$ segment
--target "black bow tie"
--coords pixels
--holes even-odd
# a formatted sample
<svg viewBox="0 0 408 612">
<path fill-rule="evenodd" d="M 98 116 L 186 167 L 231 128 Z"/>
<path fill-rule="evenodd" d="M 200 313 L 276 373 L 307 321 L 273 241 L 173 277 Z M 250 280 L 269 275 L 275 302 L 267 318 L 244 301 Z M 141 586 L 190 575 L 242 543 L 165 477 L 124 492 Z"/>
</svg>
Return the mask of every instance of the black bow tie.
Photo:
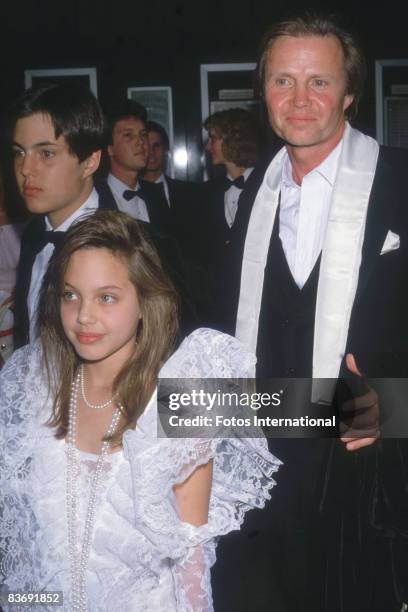
<svg viewBox="0 0 408 612">
<path fill-rule="evenodd" d="M 34 235 L 30 236 L 30 241 L 31 247 L 36 256 L 47 244 L 52 244 L 56 247 L 59 247 L 62 243 L 63 237 L 65 236 L 65 232 L 61 231 L 49 231 L 44 229 L 43 231 L 37 232 Z"/>
<path fill-rule="evenodd" d="M 243 175 L 238 176 L 235 180 L 231 180 L 227 177 L 225 177 L 224 182 L 224 191 L 228 191 L 230 187 L 234 186 L 241 190 L 243 190 L 245 185 L 245 180 Z"/>
<path fill-rule="evenodd" d="M 138 197 L 142 199 L 143 199 L 143 193 L 141 189 L 134 190 L 128 189 L 123 192 L 123 198 L 127 201 L 129 201 L 137 196 Z"/>
</svg>

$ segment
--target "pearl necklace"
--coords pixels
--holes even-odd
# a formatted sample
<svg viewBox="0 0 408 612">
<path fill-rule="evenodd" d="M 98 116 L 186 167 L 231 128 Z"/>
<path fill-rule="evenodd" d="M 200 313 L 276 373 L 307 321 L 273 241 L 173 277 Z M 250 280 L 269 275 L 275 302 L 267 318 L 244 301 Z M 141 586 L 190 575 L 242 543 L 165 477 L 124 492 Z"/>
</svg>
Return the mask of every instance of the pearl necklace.
<svg viewBox="0 0 408 612">
<path fill-rule="evenodd" d="M 81 387 L 81 392 L 82 398 L 86 406 L 91 409 L 96 410 L 100 410 L 108 406 L 113 402 L 114 396 L 105 402 L 101 404 L 93 404 L 86 399 L 85 390 L 85 383 L 84 368 L 82 363 L 79 372 Z"/>
<path fill-rule="evenodd" d="M 77 502 L 77 478 L 79 471 L 76 446 L 76 426 L 78 395 L 81 378 L 81 369 L 74 379 L 72 385 L 70 401 L 67 441 L 67 488 L 66 493 L 67 513 L 68 545 L 71 573 L 72 595 L 72 611 L 77 612 L 87 612 L 86 573 L 90 550 L 96 507 L 96 503 L 101 483 L 101 475 L 108 451 L 110 442 L 105 440 L 102 445 L 101 452 L 98 457 L 92 481 L 84 528 L 82 546 L 81 548 L 76 528 Z M 114 433 L 120 419 L 120 405 L 114 411 L 111 422 L 106 435 L 110 437 Z"/>
</svg>

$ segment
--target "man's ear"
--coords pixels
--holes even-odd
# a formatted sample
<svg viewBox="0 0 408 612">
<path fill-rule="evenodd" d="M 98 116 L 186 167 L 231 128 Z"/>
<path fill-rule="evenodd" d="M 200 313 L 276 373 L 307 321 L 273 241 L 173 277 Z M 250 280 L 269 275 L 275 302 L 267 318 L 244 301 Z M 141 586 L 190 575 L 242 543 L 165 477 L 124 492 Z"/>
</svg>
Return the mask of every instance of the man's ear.
<svg viewBox="0 0 408 612">
<path fill-rule="evenodd" d="M 87 158 L 82 162 L 83 166 L 83 178 L 90 176 L 95 173 L 99 166 L 101 159 L 101 149 L 94 152 Z"/>
<path fill-rule="evenodd" d="M 346 94 L 344 98 L 343 107 L 343 111 L 346 111 L 352 103 L 354 100 L 354 95 L 350 94 Z"/>
</svg>

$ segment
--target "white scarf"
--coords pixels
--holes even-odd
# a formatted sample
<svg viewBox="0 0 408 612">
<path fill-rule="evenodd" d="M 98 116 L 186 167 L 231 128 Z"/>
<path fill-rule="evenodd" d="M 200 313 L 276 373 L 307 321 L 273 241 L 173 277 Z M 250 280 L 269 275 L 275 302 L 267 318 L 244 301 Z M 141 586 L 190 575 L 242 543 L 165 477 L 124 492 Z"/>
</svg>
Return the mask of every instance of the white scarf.
<svg viewBox="0 0 408 612">
<path fill-rule="evenodd" d="M 346 124 L 339 164 L 333 191 L 329 219 L 322 251 L 316 305 L 313 354 L 313 379 L 337 378 L 346 345 L 351 312 L 356 292 L 361 261 L 368 203 L 378 159 L 379 147 L 377 142 Z M 265 269 L 271 235 L 278 206 L 285 147 L 276 154 L 269 166 L 255 200 L 249 223 L 245 245 L 241 278 L 241 286 L 237 319 L 236 335 L 250 351 L 256 352 L 256 347 Z M 313 395 L 316 401 L 317 388 L 315 384 Z"/>
</svg>

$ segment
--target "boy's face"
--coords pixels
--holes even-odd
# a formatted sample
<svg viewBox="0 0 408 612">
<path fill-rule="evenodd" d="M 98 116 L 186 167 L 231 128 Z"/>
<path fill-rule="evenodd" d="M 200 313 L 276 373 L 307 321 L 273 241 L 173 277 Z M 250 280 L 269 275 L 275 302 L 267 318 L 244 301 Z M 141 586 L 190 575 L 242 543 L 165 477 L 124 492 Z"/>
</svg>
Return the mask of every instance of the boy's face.
<svg viewBox="0 0 408 612">
<path fill-rule="evenodd" d="M 118 166 L 125 171 L 138 172 L 145 168 L 149 152 L 149 147 L 146 126 L 143 121 L 134 117 L 127 117 L 117 121 L 113 128 L 112 135 L 112 144 L 108 146 L 108 154 L 111 160 L 111 164 Z"/>
<path fill-rule="evenodd" d="M 211 158 L 212 164 L 215 165 L 225 164 L 226 160 L 222 149 L 223 143 L 223 137 L 219 134 L 215 128 L 210 127 L 208 130 L 208 140 L 205 146 L 205 150 L 210 154 Z"/>
<path fill-rule="evenodd" d="M 155 131 L 148 131 L 149 154 L 146 169 L 148 171 L 155 172 L 159 170 L 164 171 L 166 163 L 167 150 L 164 145 L 161 135 Z"/>
<path fill-rule="evenodd" d="M 39 113 L 18 120 L 15 125 L 13 137 L 14 166 L 17 183 L 21 194 L 29 211 L 33 213 L 47 214 L 53 228 L 57 227 L 85 202 L 92 187 L 92 180 L 91 176 L 98 166 L 101 152 L 96 152 L 82 162 L 71 152 L 64 136 L 56 138 L 53 124 L 49 116 Z"/>
</svg>

